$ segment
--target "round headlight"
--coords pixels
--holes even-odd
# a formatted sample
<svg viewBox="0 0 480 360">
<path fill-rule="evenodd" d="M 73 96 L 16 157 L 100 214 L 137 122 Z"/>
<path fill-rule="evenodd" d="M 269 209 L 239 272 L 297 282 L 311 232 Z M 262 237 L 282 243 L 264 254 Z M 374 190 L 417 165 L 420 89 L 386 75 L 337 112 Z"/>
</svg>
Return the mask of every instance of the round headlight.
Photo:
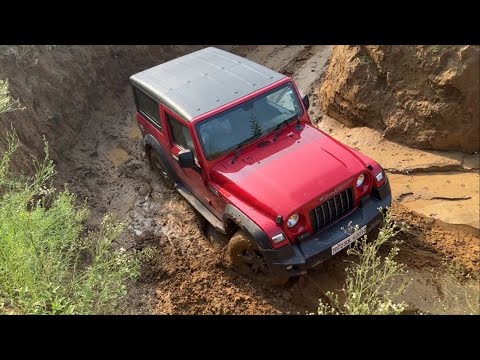
<svg viewBox="0 0 480 360">
<path fill-rule="evenodd" d="M 362 175 L 361 173 L 357 179 L 356 184 L 357 187 L 359 187 L 363 184 L 365 179 L 365 176 L 362 172 Z"/>
<path fill-rule="evenodd" d="M 287 226 L 290 228 L 295 226 L 298 223 L 299 219 L 299 215 L 300 214 L 296 213 L 294 214 L 288 218 L 287 222 Z"/>
</svg>

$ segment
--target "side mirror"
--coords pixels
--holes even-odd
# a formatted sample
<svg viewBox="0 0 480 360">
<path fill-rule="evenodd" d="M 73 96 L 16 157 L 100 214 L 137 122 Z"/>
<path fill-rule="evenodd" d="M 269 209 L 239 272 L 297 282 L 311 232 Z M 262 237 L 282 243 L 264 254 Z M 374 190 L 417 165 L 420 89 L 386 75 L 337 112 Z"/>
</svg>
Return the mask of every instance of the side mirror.
<svg viewBox="0 0 480 360">
<path fill-rule="evenodd" d="M 180 167 L 185 168 L 193 168 L 196 166 L 193 153 L 190 149 L 182 151 L 178 153 L 178 160 Z"/>
<path fill-rule="evenodd" d="M 310 105 L 308 95 L 305 95 L 302 99 L 302 101 L 306 109 L 307 110 L 308 110 Z"/>
</svg>

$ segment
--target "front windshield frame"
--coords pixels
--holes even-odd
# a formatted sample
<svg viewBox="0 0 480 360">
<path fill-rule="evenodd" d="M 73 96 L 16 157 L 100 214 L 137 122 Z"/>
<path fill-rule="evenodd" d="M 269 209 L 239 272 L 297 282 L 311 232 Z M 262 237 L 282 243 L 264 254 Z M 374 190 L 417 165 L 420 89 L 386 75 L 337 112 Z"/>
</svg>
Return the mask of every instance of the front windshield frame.
<svg viewBox="0 0 480 360">
<path fill-rule="evenodd" d="M 301 100 L 295 87 L 291 81 L 289 81 L 274 88 L 266 92 L 260 94 L 243 102 L 210 117 L 195 124 L 195 128 L 200 145 L 205 158 L 209 161 L 215 160 L 235 150 L 242 141 L 236 143 L 227 149 L 212 154 L 208 152 L 204 143 L 202 136 L 200 127 L 204 126 L 211 122 L 216 120 L 243 107 L 248 106 L 249 103 L 253 103 L 274 93 L 290 88 L 294 96 L 293 101 L 296 101 L 296 114 L 289 117 L 293 120 L 301 117 L 304 115 L 304 109 Z M 276 124 L 269 127 L 257 134 L 252 135 L 250 138 L 243 139 L 243 143 L 249 143 L 273 131 L 282 121 L 280 121 Z M 286 93 L 289 90 L 285 90 Z"/>
</svg>

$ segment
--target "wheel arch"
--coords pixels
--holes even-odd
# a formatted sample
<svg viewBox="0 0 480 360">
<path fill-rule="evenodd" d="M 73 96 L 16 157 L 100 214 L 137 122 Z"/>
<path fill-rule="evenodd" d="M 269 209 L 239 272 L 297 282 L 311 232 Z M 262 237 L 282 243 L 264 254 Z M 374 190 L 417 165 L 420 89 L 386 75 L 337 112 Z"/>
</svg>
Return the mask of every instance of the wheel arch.
<svg viewBox="0 0 480 360">
<path fill-rule="evenodd" d="M 257 242 L 262 249 L 271 249 L 271 245 L 270 240 L 266 233 L 255 223 L 246 215 L 236 207 L 230 204 L 227 204 L 223 217 L 223 223 L 228 235 L 233 235 L 239 228 L 249 233 Z"/>
<path fill-rule="evenodd" d="M 159 143 L 151 134 L 147 134 L 143 140 L 145 153 L 149 162 L 150 160 L 150 155 L 151 151 L 155 151 L 160 157 L 166 168 L 166 171 L 170 177 L 176 181 L 178 181 L 178 179 L 171 163 L 168 156 L 163 149 Z"/>
</svg>

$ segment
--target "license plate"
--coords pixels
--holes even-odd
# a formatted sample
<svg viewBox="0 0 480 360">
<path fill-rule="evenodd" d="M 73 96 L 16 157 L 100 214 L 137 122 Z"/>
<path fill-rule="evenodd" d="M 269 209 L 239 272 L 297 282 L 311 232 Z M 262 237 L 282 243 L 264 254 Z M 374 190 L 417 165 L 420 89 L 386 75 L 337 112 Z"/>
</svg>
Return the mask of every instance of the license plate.
<svg viewBox="0 0 480 360">
<path fill-rule="evenodd" d="M 361 228 L 343 240 L 333 246 L 332 245 L 331 251 L 332 249 L 332 255 L 336 254 L 338 252 L 352 243 L 362 236 L 366 234 L 366 225 Z"/>
</svg>

